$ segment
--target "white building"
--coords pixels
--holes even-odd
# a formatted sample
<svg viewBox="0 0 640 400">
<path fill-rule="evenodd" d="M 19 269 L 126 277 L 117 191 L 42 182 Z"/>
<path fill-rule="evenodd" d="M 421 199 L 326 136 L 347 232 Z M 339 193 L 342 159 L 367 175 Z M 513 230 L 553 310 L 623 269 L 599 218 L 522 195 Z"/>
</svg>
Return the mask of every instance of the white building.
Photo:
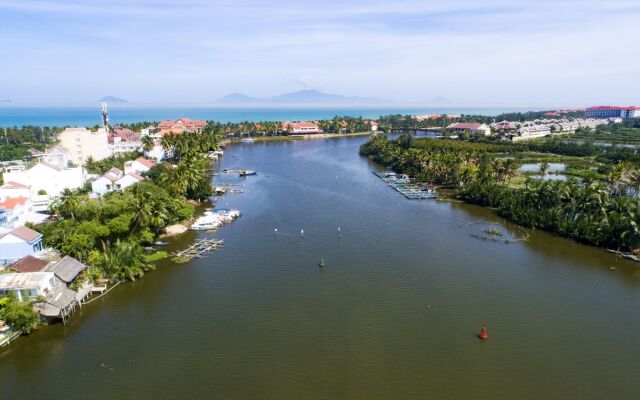
<svg viewBox="0 0 640 400">
<path fill-rule="evenodd" d="M 448 129 L 456 133 L 469 132 L 476 134 L 487 136 L 491 135 L 491 128 L 485 124 L 475 123 L 454 123 L 447 126 L 447 130 Z"/>
<path fill-rule="evenodd" d="M 82 167 L 66 168 L 62 168 L 44 161 L 39 162 L 39 163 L 27 170 L 6 172 L 3 175 L 4 182 L 10 182 L 14 185 L 17 184 L 30 187 L 30 198 L 33 199 L 37 196 L 39 191 L 44 190 L 49 197 L 56 197 L 60 195 L 64 189 L 75 189 L 81 187 L 85 181 L 84 169 Z"/>
<path fill-rule="evenodd" d="M 96 131 L 92 131 L 85 128 L 67 128 L 59 134 L 60 146 L 68 150 L 70 154 L 72 162 L 77 165 L 83 165 L 90 157 L 95 161 L 99 161 L 108 157 L 111 155 L 108 140 L 108 134 L 105 128 L 100 128 Z"/>
<path fill-rule="evenodd" d="M 39 296 L 46 296 L 57 284 L 54 272 L 27 272 L 25 273 L 9 273 L 0 275 L 0 297 L 11 295 L 15 296 L 20 301 L 26 301 L 37 298 Z"/>
<path fill-rule="evenodd" d="M 140 157 L 135 160 L 130 161 L 126 161 L 124 165 L 124 174 L 134 173 L 141 174 L 147 172 L 151 169 L 157 165 L 153 162 L 148 160 L 142 157 Z"/>
<path fill-rule="evenodd" d="M 115 190 L 123 190 L 127 188 L 144 180 L 145 178 L 135 173 L 130 173 L 121 177 L 121 178 L 114 182 Z"/>
<path fill-rule="evenodd" d="M 120 169 L 113 167 L 108 171 L 104 174 L 96 179 L 92 183 L 92 191 L 95 195 L 102 196 L 112 191 L 116 190 L 115 183 L 118 179 L 122 178 L 124 174 Z"/>
<path fill-rule="evenodd" d="M 71 159 L 71 155 L 69 151 L 60 145 L 56 145 L 47 150 L 43 155 L 42 160 L 52 165 L 54 165 L 60 168 L 67 168 Z"/>
</svg>

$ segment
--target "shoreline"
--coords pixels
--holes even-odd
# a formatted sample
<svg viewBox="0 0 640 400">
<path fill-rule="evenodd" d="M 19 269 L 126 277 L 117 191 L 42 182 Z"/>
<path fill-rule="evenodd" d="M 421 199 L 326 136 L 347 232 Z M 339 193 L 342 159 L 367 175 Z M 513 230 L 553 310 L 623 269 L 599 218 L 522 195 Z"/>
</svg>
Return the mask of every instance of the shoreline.
<svg viewBox="0 0 640 400">
<path fill-rule="evenodd" d="M 266 136 L 248 136 L 240 138 L 225 138 L 221 140 L 220 144 L 240 143 L 242 139 L 252 139 L 258 142 L 274 142 L 300 140 L 313 140 L 334 138 L 341 137 L 351 137 L 353 136 L 358 137 L 369 136 L 377 132 L 356 132 L 354 133 L 327 133 L 303 135 L 288 135 Z"/>
</svg>

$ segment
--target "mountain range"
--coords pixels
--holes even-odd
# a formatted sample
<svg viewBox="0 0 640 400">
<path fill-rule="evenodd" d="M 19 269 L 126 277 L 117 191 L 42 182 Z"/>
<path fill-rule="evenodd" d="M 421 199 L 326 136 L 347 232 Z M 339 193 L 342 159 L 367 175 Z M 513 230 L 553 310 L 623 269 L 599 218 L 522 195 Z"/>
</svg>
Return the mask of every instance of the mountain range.
<svg viewBox="0 0 640 400">
<path fill-rule="evenodd" d="M 351 96 L 347 96 L 321 92 L 317 90 L 309 89 L 284 94 L 270 97 L 265 97 L 261 98 L 248 96 L 240 93 L 231 93 L 217 100 L 216 103 L 226 105 L 279 105 L 283 104 L 292 105 L 297 105 L 301 104 L 308 105 L 338 105 L 387 104 L 391 101 L 378 98 Z"/>
</svg>

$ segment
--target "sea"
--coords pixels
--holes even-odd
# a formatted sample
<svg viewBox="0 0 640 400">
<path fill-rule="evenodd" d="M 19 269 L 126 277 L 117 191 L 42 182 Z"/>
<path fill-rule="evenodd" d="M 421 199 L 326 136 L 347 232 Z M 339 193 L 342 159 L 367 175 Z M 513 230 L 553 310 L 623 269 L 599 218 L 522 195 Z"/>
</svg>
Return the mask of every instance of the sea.
<svg viewBox="0 0 640 400">
<path fill-rule="evenodd" d="M 112 125 L 177 119 L 183 117 L 225 123 L 229 122 L 288 121 L 318 120 L 341 116 L 372 118 L 393 114 L 413 115 L 436 114 L 457 114 L 496 115 L 506 112 L 528 111 L 532 108 L 475 108 L 453 107 L 349 107 L 309 107 L 247 108 L 228 108 L 200 106 L 159 106 L 109 105 L 109 119 Z M 25 107 L 14 105 L 0 106 L 0 127 L 19 127 L 25 125 L 32 125 L 44 127 L 93 126 L 101 123 L 100 105 L 82 106 L 66 106 L 62 107 L 44 106 Z"/>
</svg>

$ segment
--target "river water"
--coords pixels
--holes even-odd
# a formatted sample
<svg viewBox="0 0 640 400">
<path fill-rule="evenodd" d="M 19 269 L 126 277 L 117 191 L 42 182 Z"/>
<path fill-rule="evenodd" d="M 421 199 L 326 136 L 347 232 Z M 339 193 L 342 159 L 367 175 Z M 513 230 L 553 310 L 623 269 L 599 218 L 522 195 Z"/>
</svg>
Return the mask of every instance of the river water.
<svg viewBox="0 0 640 400">
<path fill-rule="evenodd" d="M 118 286 L 108 296 L 84 307 L 69 324 L 44 327 L 0 351 L 0 391 L 3 399 L 187 399 L 204 398 L 227 399 L 567 399 L 635 399 L 640 391 L 640 267 L 605 252 L 545 233 L 508 225 L 488 210 L 460 203 L 406 200 L 371 173 L 378 167 L 356 153 L 364 138 L 340 139 L 230 145 L 218 168 L 248 168 L 260 170 L 257 176 L 244 178 L 223 174 L 217 180 L 244 186 L 244 193 L 225 197 L 218 205 L 242 209 L 244 216 L 214 233 L 189 233 L 173 243 L 180 246 L 195 236 L 224 238 L 226 247 L 205 258 L 182 265 L 163 264 L 138 282 Z M 478 240 L 470 236 L 484 226 L 480 221 L 493 222 L 509 236 L 530 238 L 525 242 L 510 245 Z M 482 342 L 476 337 L 483 323 L 488 326 L 489 340 Z M 317 266 L 321 257 L 327 262 L 323 270 Z"/>
</svg>

